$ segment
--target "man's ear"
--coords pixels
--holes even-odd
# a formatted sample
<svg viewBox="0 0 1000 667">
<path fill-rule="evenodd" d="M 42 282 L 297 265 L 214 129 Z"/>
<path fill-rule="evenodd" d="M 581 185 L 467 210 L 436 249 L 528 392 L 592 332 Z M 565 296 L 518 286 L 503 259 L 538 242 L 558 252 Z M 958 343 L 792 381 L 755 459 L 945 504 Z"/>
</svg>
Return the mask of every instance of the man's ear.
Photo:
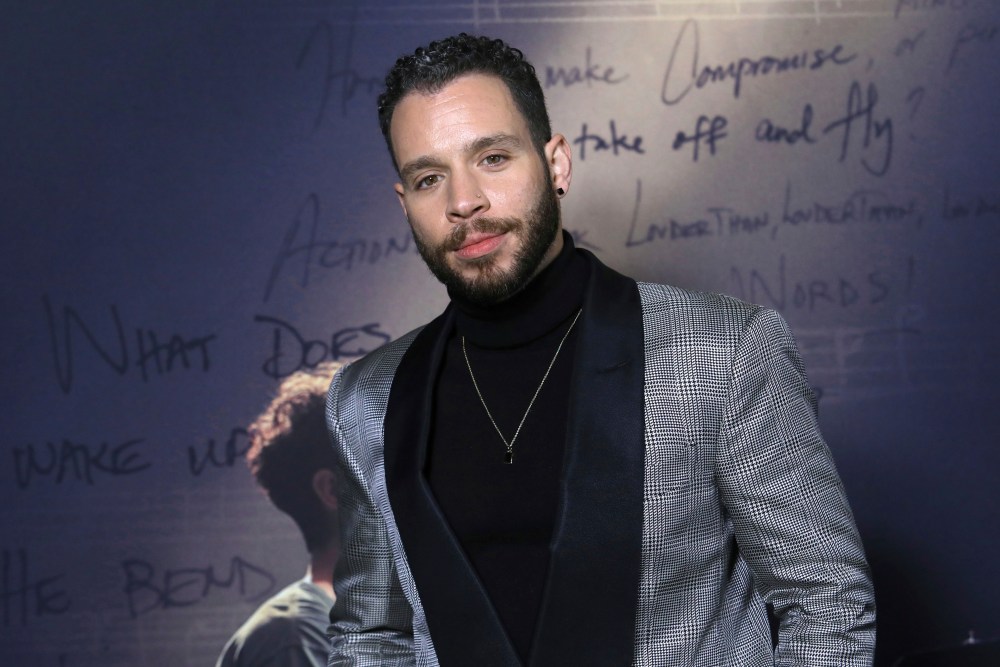
<svg viewBox="0 0 1000 667">
<path fill-rule="evenodd" d="M 568 193 L 572 178 L 572 163 L 571 148 L 568 141 L 562 134 L 557 133 L 545 145 L 544 152 L 552 182 L 552 186 L 560 197 Z"/>
<path fill-rule="evenodd" d="M 405 192 L 402 184 L 397 182 L 394 186 L 398 201 L 406 218 L 409 219 L 406 207 L 404 195 Z"/>
<path fill-rule="evenodd" d="M 325 508 L 332 512 L 337 511 L 339 506 L 337 494 L 338 488 L 335 471 L 325 468 L 316 471 L 313 475 L 312 480 L 312 488 L 317 497 Z"/>
</svg>

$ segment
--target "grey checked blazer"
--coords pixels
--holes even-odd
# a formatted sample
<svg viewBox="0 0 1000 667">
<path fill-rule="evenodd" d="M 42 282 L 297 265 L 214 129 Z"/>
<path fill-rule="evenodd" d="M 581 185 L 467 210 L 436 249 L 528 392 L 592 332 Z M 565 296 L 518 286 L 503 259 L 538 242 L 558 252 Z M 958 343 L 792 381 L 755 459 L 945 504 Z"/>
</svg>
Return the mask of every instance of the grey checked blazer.
<svg viewBox="0 0 1000 667">
<path fill-rule="evenodd" d="M 561 512 L 552 546 L 552 563 L 531 657 L 531 665 L 870 666 L 876 628 L 873 591 L 864 552 L 831 455 L 818 430 L 815 403 L 791 334 L 777 313 L 726 297 L 631 281 L 587 255 L 591 269 L 576 351 Z M 327 422 L 346 477 L 341 500 L 342 552 L 337 568 L 331 665 L 520 665 L 476 578 L 421 477 L 434 372 L 452 321 L 447 313 L 340 371 L 330 387 Z M 778 647 L 772 650 L 765 602 L 780 619 Z"/>
</svg>

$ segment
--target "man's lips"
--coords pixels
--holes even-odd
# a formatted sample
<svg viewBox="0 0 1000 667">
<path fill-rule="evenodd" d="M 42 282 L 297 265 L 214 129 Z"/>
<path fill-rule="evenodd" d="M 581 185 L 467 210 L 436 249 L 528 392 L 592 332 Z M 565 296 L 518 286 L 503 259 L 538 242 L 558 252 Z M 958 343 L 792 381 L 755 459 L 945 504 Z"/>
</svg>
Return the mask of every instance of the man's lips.
<svg viewBox="0 0 1000 667">
<path fill-rule="evenodd" d="M 455 251 L 458 256 L 463 259 L 476 259 L 492 252 L 502 243 L 506 235 L 505 231 L 498 233 L 473 233 L 466 236 L 459 248 Z"/>
</svg>

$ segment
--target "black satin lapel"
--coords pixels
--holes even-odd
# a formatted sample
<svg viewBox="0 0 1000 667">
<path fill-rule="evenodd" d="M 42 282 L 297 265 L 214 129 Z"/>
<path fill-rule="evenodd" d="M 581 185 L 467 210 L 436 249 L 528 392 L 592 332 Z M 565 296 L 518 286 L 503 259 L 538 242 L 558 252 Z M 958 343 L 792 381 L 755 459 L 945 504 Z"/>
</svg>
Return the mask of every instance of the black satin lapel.
<svg viewBox="0 0 1000 667">
<path fill-rule="evenodd" d="M 451 308 L 420 331 L 402 359 L 392 384 L 384 427 L 384 454 L 387 491 L 408 562 L 426 615 L 432 641 L 441 665 L 449 667 L 453 665 L 516 666 L 520 664 L 516 654 L 487 595 L 439 507 L 423 475 L 429 441 L 435 379 L 440 369 L 448 335 L 452 327 L 453 315 Z"/>
<path fill-rule="evenodd" d="M 644 347 L 641 302 L 635 282 L 603 266 L 590 254 L 591 272 L 576 349 L 561 508 L 554 538 L 549 574 L 532 651 L 531 665 L 630 665 L 633 659 L 635 623 L 640 579 L 644 469 Z"/>
</svg>

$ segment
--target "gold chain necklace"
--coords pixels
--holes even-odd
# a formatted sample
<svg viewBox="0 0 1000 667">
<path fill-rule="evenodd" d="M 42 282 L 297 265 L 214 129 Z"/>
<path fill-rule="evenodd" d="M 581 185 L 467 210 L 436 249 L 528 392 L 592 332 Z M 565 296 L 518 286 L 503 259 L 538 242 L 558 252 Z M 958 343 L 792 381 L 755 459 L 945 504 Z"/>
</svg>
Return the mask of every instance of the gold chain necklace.
<svg viewBox="0 0 1000 667">
<path fill-rule="evenodd" d="M 504 464 L 513 464 L 513 446 L 530 411 L 542 387 L 545 383 L 564 344 L 582 312 L 580 308 L 560 342 L 550 362 L 523 415 L 513 436 L 509 442 L 502 433 L 487 405 L 479 387 L 470 364 L 466 349 L 466 339 L 462 335 L 462 349 L 467 368 L 477 394 L 484 409 L 494 428 L 503 442 L 506 448 Z"/>
</svg>

